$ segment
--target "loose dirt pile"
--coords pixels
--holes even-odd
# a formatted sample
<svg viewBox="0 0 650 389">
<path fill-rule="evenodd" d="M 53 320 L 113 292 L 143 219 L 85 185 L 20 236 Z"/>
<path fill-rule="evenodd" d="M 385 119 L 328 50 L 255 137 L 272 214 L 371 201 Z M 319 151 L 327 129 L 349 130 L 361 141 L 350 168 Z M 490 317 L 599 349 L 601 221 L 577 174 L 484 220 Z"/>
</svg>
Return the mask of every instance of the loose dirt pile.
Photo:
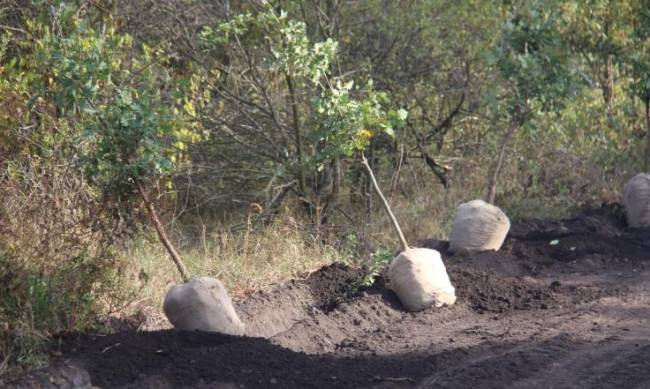
<svg viewBox="0 0 650 389">
<path fill-rule="evenodd" d="M 84 334 L 62 338 L 54 349 L 62 353 L 61 361 L 88 373 L 93 385 L 104 388 L 334 388 L 556 388 L 583 387 L 650 388 L 650 230 L 626 229 L 621 207 L 616 205 L 580 213 L 576 217 L 561 221 L 529 220 L 515 224 L 501 251 L 452 257 L 446 250 L 447 242 L 426 241 L 421 244 L 441 251 L 459 298 L 454 306 L 414 313 L 405 312 L 381 279 L 370 289 L 358 289 L 364 272 L 339 264 L 323 268 L 304 280 L 294 280 L 268 291 L 258 292 L 237 304 L 241 317 L 247 324 L 247 338 L 204 333 L 181 333 L 169 330 L 141 332 L 125 331 L 106 336 Z M 57 376 L 56 367 L 39 374 Z M 85 378 L 78 376 L 79 387 Z"/>
</svg>

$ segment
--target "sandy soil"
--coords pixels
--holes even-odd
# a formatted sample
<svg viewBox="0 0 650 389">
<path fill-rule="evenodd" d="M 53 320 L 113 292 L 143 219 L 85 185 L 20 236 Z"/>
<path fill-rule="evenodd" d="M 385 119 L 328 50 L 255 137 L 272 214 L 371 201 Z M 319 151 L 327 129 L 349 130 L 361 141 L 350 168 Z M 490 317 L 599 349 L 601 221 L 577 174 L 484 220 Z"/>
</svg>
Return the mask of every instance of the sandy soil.
<svg viewBox="0 0 650 389">
<path fill-rule="evenodd" d="M 119 332 L 112 335 L 82 334 L 64 337 L 52 348 L 62 354 L 59 362 L 47 369 L 33 373 L 13 386 L 50 387 L 87 387 L 116 388 L 592 388 L 650 388 L 650 229 L 626 229 L 620 205 L 609 205 L 561 221 L 529 220 L 514 224 L 502 251 L 452 257 L 447 251 L 448 242 L 426 241 L 418 245 L 440 249 L 460 299 L 454 306 L 409 313 L 404 311 L 393 293 L 387 289 L 381 279 L 370 289 L 357 290 L 363 271 L 336 264 L 317 271 L 304 280 L 295 280 L 266 291 L 259 291 L 238 304 L 238 309 L 247 326 L 247 338 L 203 333 L 181 333 L 169 330 Z"/>
</svg>

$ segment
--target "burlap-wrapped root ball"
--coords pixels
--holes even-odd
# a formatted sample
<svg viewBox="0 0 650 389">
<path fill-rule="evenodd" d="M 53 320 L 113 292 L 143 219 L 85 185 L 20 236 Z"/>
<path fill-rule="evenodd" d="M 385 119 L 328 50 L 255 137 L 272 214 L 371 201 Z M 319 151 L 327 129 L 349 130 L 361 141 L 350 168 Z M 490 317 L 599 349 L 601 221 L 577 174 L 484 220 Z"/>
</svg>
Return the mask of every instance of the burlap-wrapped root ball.
<svg viewBox="0 0 650 389">
<path fill-rule="evenodd" d="M 225 288 L 220 281 L 207 277 L 195 277 L 186 283 L 172 287 L 168 292 L 164 300 L 163 307 L 164 313 L 177 330 L 193 331 L 197 330 L 215 332 L 233 335 L 242 335 L 244 331 L 244 325 L 239 318 L 233 306 L 230 298 Z"/>
<path fill-rule="evenodd" d="M 450 251 L 457 253 L 462 253 L 493 250 L 495 251 L 499 250 L 505 239 L 510 228 L 510 222 L 507 216 L 496 206 L 489 204 L 482 200 L 475 200 L 462 204 L 458 208 L 454 220 L 452 231 L 450 238 Z"/>
<path fill-rule="evenodd" d="M 646 227 L 650 226 L 650 174 L 640 173 L 629 180 L 624 189 L 624 203 L 628 224 L 631 227 Z"/>
<path fill-rule="evenodd" d="M 432 305 L 439 307 L 444 304 L 451 305 L 456 301 L 455 290 L 450 281 L 444 264 L 438 251 L 424 248 L 410 248 L 393 259 L 389 267 L 388 274 L 390 286 L 406 309 L 410 311 L 420 311 Z"/>
</svg>

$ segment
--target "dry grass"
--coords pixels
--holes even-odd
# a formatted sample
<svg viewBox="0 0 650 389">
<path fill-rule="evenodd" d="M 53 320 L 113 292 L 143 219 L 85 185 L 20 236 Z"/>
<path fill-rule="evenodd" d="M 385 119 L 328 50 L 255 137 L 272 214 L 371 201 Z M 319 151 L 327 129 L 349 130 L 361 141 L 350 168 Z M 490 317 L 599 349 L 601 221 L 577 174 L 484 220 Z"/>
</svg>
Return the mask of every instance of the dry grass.
<svg viewBox="0 0 650 389">
<path fill-rule="evenodd" d="M 181 246 L 182 256 L 191 274 L 215 277 L 221 280 L 234 296 L 240 296 L 265 287 L 272 283 L 279 282 L 313 270 L 325 264 L 350 259 L 336 247 L 321 242 L 313 236 L 300 230 L 297 225 L 278 222 L 256 231 L 227 232 L 222 228 L 214 228 L 212 232 L 201 236 L 195 244 Z M 140 306 L 160 307 L 165 293 L 171 286 L 180 282 L 179 274 L 162 246 L 153 237 L 149 239 L 138 239 L 120 255 L 129 260 L 139 274 L 141 293 L 139 298 Z"/>
<path fill-rule="evenodd" d="M 0 374 L 11 367 L 36 367 L 46 361 L 43 352 L 50 335 L 63 332 L 88 330 L 96 324 L 96 317 L 122 304 L 122 297 L 113 292 L 113 287 L 121 281 L 117 275 L 121 266 L 111 255 L 112 244 L 117 231 L 115 224 L 103 211 L 101 202 L 96 199 L 86 182 L 72 171 L 69 164 L 40 164 L 38 160 L 13 161 L 6 170 L 0 171 L 0 196 L 3 200 L 0 204 Z"/>
<path fill-rule="evenodd" d="M 194 221 L 177 227 L 173 234 L 186 264 L 192 274 L 211 276 L 220 279 L 234 296 L 240 296 L 278 282 L 300 276 L 327 264 L 338 261 L 365 265 L 370 259 L 370 254 L 381 247 L 393 252 L 398 247 L 389 219 L 377 204 L 369 218 L 361 211 L 352 209 L 348 210 L 358 224 L 354 225 L 340 214 L 333 212 L 329 226 L 319 231 L 288 208 L 270 225 L 256 224 L 246 225 L 245 217 L 239 225 L 244 227 L 235 232 L 223 222 L 212 225 L 202 225 Z M 479 196 L 482 184 L 477 181 L 474 189 L 466 190 L 461 183 L 446 189 L 434 181 L 411 188 L 407 197 L 397 195 L 393 197 L 392 206 L 410 242 L 429 238 L 446 239 L 450 230 L 455 208 L 459 204 Z M 137 286 L 140 290 L 139 306 L 159 310 L 165 293 L 171 286 L 180 282 L 178 272 L 153 234 L 147 239 L 141 238 L 133 242 L 121 253 L 121 257 L 132 264 L 132 280 L 138 278 Z"/>
</svg>

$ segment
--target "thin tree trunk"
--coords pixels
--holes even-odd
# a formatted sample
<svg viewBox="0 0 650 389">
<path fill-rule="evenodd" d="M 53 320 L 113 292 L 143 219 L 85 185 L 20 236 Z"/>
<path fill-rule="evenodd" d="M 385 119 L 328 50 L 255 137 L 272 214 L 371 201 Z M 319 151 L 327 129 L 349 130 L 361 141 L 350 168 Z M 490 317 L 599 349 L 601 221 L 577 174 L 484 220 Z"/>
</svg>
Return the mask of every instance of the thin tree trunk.
<svg viewBox="0 0 650 389">
<path fill-rule="evenodd" d="M 520 125 L 514 122 L 503 137 L 501 144 L 498 158 L 495 164 L 489 177 L 486 196 L 486 201 L 492 204 L 494 203 L 496 194 L 498 177 L 504 161 L 507 151 L 510 142 Z"/>
<path fill-rule="evenodd" d="M 384 207 L 388 214 L 391 221 L 393 227 L 398 237 L 403 251 L 405 251 L 409 248 L 408 244 L 400 227 L 391 209 L 389 204 L 380 189 L 376 180 L 373 172 L 365 156 L 362 151 L 361 155 L 362 163 L 365 168 L 368 175 L 371 183 L 375 191 L 381 200 Z"/>
<path fill-rule="evenodd" d="M 613 116 L 613 100 L 614 86 L 613 63 L 613 55 L 608 55 L 604 77 L 603 94 L 606 105 L 607 111 L 607 116 L 611 123 Z"/>
<path fill-rule="evenodd" d="M 613 63 L 613 55 L 608 54 L 602 78 L 602 87 L 601 85 L 604 100 L 606 104 L 608 124 L 612 126 L 613 120 L 613 100 L 614 86 Z M 609 18 L 604 22 L 604 32 L 605 36 L 610 37 L 611 31 L 611 24 Z"/>
<path fill-rule="evenodd" d="M 287 73 L 285 74 L 288 90 L 289 88 L 289 95 L 292 111 L 294 135 L 296 147 L 296 151 L 298 160 L 298 178 L 299 190 L 304 197 L 306 187 L 303 160 L 304 162 L 303 155 L 301 135 L 301 126 L 297 100 L 295 94 L 295 90 L 292 77 Z"/>
<path fill-rule="evenodd" d="M 354 169 L 358 174 L 358 182 L 363 184 L 362 197 L 365 201 L 365 210 L 362 233 L 364 250 L 370 252 L 371 248 L 366 238 L 368 235 L 368 229 L 372 222 L 373 194 L 372 183 L 371 183 L 366 171 L 362 163 L 362 168 L 358 170 Z M 369 160 L 371 164 L 374 160 L 373 155 L 374 146 L 374 142 L 371 141 L 367 149 L 369 153 Z M 362 183 L 361 176 L 363 174 L 365 178 Z"/>
<path fill-rule="evenodd" d="M 645 100 L 645 105 L 646 131 L 646 145 L 645 166 L 645 171 L 650 173 L 650 98 Z"/>
<path fill-rule="evenodd" d="M 158 234 L 160 240 L 167 250 L 181 275 L 184 282 L 189 281 L 190 275 L 175 248 L 168 238 L 166 234 L 165 230 L 158 217 L 157 212 L 153 204 L 148 197 L 140 181 L 135 180 L 138 191 L 144 202 L 152 222 Z"/>
<path fill-rule="evenodd" d="M 402 165 L 404 160 L 405 149 L 402 143 L 399 148 L 400 148 L 400 153 L 398 162 L 396 166 L 395 172 L 394 172 L 392 181 L 391 190 L 389 194 L 389 204 L 391 203 L 395 192 L 399 183 L 400 174 Z"/>
</svg>

